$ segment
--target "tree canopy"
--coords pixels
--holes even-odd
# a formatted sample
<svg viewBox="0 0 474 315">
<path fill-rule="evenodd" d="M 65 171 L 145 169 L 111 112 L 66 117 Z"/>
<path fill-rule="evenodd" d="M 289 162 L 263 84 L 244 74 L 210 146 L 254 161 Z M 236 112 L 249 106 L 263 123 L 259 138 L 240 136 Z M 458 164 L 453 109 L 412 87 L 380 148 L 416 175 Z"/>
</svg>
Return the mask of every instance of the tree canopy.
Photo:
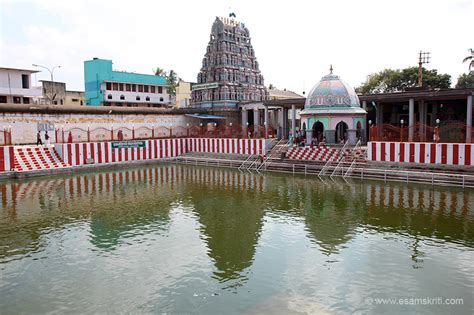
<svg viewBox="0 0 474 315">
<path fill-rule="evenodd" d="M 407 88 L 416 87 L 418 80 L 418 67 L 410 67 L 403 69 L 385 69 L 379 72 L 368 75 L 367 80 L 360 86 L 356 88 L 356 92 L 364 94 L 372 94 L 396 92 L 401 92 L 406 90 Z M 433 88 L 449 88 L 451 84 L 451 76 L 447 74 L 438 74 L 437 69 L 429 70 L 422 68 L 423 80 L 423 86 L 429 86 Z"/>
<path fill-rule="evenodd" d="M 170 70 L 169 73 L 165 70 L 162 68 L 158 67 L 155 69 L 153 69 L 154 74 L 158 76 L 162 76 L 166 78 L 167 83 L 168 87 L 167 92 L 170 94 L 175 95 L 176 93 L 176 88 L 178 84 L 179 79 L 177 74 L 174 70 Z"/>
<path fill-rule="evenodd" d="M 458 77 L 458 82 L 457 80 L 456 88 L 474 88 L 474 71 L 472 71 L 468 74 L 463 74 Z"/>
</svg>

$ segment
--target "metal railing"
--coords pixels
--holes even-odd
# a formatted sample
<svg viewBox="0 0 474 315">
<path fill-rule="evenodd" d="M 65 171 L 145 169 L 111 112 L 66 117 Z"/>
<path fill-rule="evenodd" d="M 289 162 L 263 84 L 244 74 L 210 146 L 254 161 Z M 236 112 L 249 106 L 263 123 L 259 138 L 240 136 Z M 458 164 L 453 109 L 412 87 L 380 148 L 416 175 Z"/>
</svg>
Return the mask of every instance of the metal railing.
<svg viewBox="0 0 474 315">
<path fill-rule="evenodd" d="M 354 167 L 351 173 L 348 174 L 347 178 L 365 180 L 363 179 L 381 180 L 388 182 L 420 183 L 433 185 L 446 186 L 453 186 L 465 188 L 474 188 L 474 175 L 449 172 L 435 172 L 411 170 L 412 169 L 403 170 L 399 170 L 379 168 Z M 266 169 L 269 171 L 296 174 L 320 176 L 321 164 L 298 164 L 283 162 L 274 162 Z M 241 160 L 202 158 L 180 156 L 176 161 L 180 163 L 196 165 L 226 167 L 229 168 L 236 168 L 240 170 Z M 342 173 L 337 173 L 334 177 L 343 177 Z M 346 171 L 348 167 L 343 167 Z"/>
<path fill-rule="evenodd" d="M 257 169 L 258 173 L 262 168 L 266 170 L 268 166 L 272 163 L 272 159 L 275 158 L 275 153 L 277 158 L 278 158 L 279 153 L 281 156 L 282 151 L 286 148 L 288 147 L 289 141 L 289 140 L 284 139 L 280 139 L 275 145 L 269 152 Z"/>
<path fill-rule="evenodd" d="M 359 160 L 357 159 L 361 157 L 356 156 L 358 155 L 357 149 L 362 151 L 361 143 L 360 139 L 352 149 L 351 148 L 350 155 L 350 159 L 352 160 L 348 168 L 344 174 L 343 176 L 344 180 L 349 174 L 355 166 Z M 364 153 L 365 155 L 365 150 Z"/>
</svg>

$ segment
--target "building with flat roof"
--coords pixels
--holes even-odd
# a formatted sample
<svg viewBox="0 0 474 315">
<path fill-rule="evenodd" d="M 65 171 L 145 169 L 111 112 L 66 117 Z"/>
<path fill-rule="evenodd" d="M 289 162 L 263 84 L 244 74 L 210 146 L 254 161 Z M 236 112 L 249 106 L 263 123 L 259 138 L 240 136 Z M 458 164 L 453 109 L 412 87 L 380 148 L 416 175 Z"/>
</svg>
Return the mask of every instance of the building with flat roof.
<svg viewBox="0 0 474 315">
<path fill-rule="evenodd" d="M 0 67 L 0 103 L 27 104 L 33 103 L 31 98 L 41 96 L 41 90 L 32 87 L 31 80 L 31 74 L 39 72 L 34 70 L 12 68 Z"/>
<path fill-rule="evenodd" d="M 171 98 L 167 91 L 167 82 L 166 77 L 160 76 L 127 72 L 117 71 L 112 70 L 112 61 L 96 58 L 84 62 L 85 96 L 85 103 L 89 106 L 114 106 L 137 107 L 165 107 L 170 105 Z"/>
<path fill-rule="evenodd" d="M 66 83 L 62 82 L 44 80 L 40 80 L 41 84 L 42 96 L 34 99 L 34 103 L 41 104 L 64 105 L 84 105 L 84 92 L 80 91 L 70 91 L 66 89 Z"/>
</svg>

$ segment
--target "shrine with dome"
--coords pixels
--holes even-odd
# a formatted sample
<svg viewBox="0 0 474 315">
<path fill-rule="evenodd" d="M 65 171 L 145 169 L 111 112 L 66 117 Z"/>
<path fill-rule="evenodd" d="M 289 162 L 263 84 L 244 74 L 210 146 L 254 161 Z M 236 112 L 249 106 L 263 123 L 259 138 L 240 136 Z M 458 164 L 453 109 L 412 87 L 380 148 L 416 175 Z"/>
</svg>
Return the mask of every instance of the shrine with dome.
<svg viewBox="0 0 474 315">
<path fill-rule="evenodd" d="M 300 123 L 301 129 L 306 131 L 306 141 L 309 145 L 314 139 L 319 142 L 325 139 L 326 143 L 330 144 L 343 143 L 356 144 L 359 139 L 363 142 L 365 142 L 366 111 L 360 105 L 359 99 L 354 89 L 334 74 L 331 65 L 330 73 L 322 78 L 312 89 L 309 93 L 305 102 L 304 109 L 300 111 Z"/>
</svg>

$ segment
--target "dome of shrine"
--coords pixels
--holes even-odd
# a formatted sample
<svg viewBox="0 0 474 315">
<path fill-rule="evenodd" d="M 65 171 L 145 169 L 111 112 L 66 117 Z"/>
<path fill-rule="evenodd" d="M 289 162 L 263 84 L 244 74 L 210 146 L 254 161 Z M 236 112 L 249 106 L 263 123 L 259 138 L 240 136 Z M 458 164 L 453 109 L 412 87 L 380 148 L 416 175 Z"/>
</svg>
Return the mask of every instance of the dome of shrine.
<svg viewBox="0 0 474 315">
<path fill-rule="evenodd" d="M 360 109 L 360 102 L 355 90 L 342 80 L 336 75 L 332 73 L 332 66 L 330 67 L 330 73 L 322 78 L 312 89 L 309 93 L 305 103 L 305 109 L 339 108 L 339 109 L 359 107 Z"/>
</svg>

